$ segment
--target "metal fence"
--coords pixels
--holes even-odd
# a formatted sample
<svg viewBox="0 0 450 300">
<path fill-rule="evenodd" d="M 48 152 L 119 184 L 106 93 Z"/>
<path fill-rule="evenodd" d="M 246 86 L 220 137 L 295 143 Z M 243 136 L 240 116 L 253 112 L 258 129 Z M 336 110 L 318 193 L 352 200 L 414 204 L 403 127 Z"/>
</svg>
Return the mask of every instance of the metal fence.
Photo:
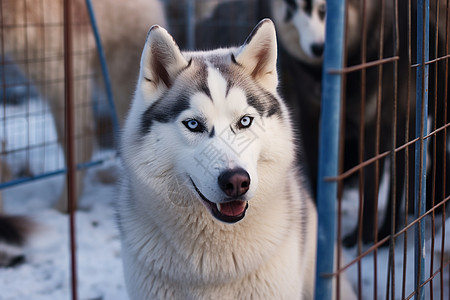
<svg viewBox="0 0 450 300">
<path fill-rule="evenodd" d="M 115 134 L 119 128 L 114 105 L 104 56 L 90 0 L 83 5 L 79 2 L 63 1 L 17 1 L 1 0 L 0 5 L 0 82 L 0 112 L 0 189 L 60 174 L 66 174 L 66 185 L 58 203 L 58 208 L 69 213 L 69 223 L 72 299 L 77 299 L 77 280 L 75 216 L 76 200 L 80 195 L 83 178 L 83 171 L 78 171 L 80 176 L 76 179 L 77 171 L 99 164 L 115 156 L 113 148 Z M 101 66 L 93 69 L 94 63 Z M 0 193 L 0 213 L 2 203 Z"/>
<path fill-rule="evenodd" d="M 331 45 L 325 53 L 322 107 L 332 105 L 340 109 L 330 111 L 323 109 L 321 145 L 327 145 L 341 127 L 339 138 L 332 146 L 340 158 L 331 162 L 332 168 L 326 168 L 328 148 L 320 147 L 322 155 L 319 183 L 319 234 L 329 234 L 323 239 L 319 238 L 319 248 L 330 247 L 335 240 L 327 241 L 328 236 L 335 237 L 339 246 L 342 242 L 354 247 L 351 260 L 343 261 L 341 255 L 347 251 L 338 246 L 335 264 L 333 250 L 318 255 L 328 263 L 319 264 L 317 294 L 324 293 L 328 299 L 332 292 L 331 280 L 342 281 L 342 276 L 355 277 L 354 284 L 359 299 L 411 299 L 447 299 L 450 294 L 450 265 L 446 216 L 449 197 L 448 100 L 448 48 L 449 18 L 448 1 L 329 1 L 327 42 Z M 348 200 L 345 188 L 353 185 L 355 192 L 357 223 L 345 238 L 345 224 L 350 212 L 344 207 Z M 333 53 L 336 48 L 345 48 L 343 53 Z M 382 178 L 387 178 L 384 195 Z M 327 194 L 321 193 L 322 189 L 331 191 Z M 352 39 L 358 40 L 357 45 L 352 44 Z M 339 283 L 335 291 L 339 296 Z"/>
<path fill-rule="evenodd" d="M 317 146 L 305 156 L 320 156 L 320 162 L 308 166 L 313 193 L 316 197 L 319 214 L 319 231 L 317 285 L 317 299 L 329 299 L 334 292 L 339 299 L 343 280 L 349 280 L 359 299 L 442 299 L 450 297 L 450 251 L 447 219 L 450 184 L 448 114 L 449 4 L 443 0 L 327 0 L 327 35 L 321 81 L 317 83 L 322 89 L 322 116 L 317 115 L 311 127 Z M 28 20 L 26 13 L 5 14 L 6 9 L 27 10 L 27 0 L 1 0 L 0 11 L 1 54 L 0 61 L 0 141 L 0 189 L 31 180 L 67 172 L 62 146 L 66 144 L 65 105 L 52 106 L 41 98 L 63 99 L 66 95 L 63 42 L 53 40 L 55 35 L 63 36 L 64 24 L 63 10 L 55 19 Z M 182 49 L 202 49 L 241 44 L 257 22 L 264 17 L 271 17 L 270 0 L 235 1 L 227 0 L 164 0 L 169 29 Z M 92 91 L 92 81 L 104 80 L 101 72 L 93 73 L 90 65 L 99 55 L 91 45 L 96 38 L 89 19 L 75 17 L 70 24 L 86 34 L 74 36 L 72 57 L 78 61 L 72 77 L 75 119 L 90 125 L 91 110 L 95 116 L 92 130 L 74 131 L 77 152 L 86 153 L 76 158 L 79 167 L 95 164 L 111 157 L 111 152 L 104 149 L 113 149 L 114 113 L 106 98 L 110 91 L 102 89 Z M 298 88 L 312 69 L 301 64 L 280 48 L 280 92 L 285 95 L 294 112 L 300 111 L 310 103 L 302 104 L 303 94 L 296 89 L 289 90 L 289 79 Z M 89 142 L 94 137 L 97 141 L 97 153 L 92 156 Z M 300 112 L 295 120 L 301 134 L 303 125 Z M 45 10 L 47 2 L 40 0 L 34 9 Z M 34 40 L 38 30 L 41 38 Z"/>
<path fill-rule="evenodd" d="M 65 96 L 64 49 L 64 18 L 61 1 L 48 2 L 44 1 L 17 1 L 1 0 L 1 21 L 0 76 L 1 80 L 0 97 L 0 138 L 2 145 L 0 152 L 0 189 L 33 180 L 66 172 L 64 149 L 67 139 L 65 133 L 65 105 L 63 100 Z M 78 124 L 87 124 L 80 125 L 74 135 L 76 145 L 78 168 L 85 168 L 110 158 L 111 154 L 101 150 L 111 148 L 113 143 L 113 128 L 115 120 L 115 112 L 107 98 L 108 92 L 103 86 L 103 74 L 90 66 L 99 61 L 98 52 L 94 45 L 95 38 L 88 12 L 85 6 L 75 7 L 76 15 L 69 26 L 80 34 L 73 37 L 71 59 L 76 61 L 71 82 L 76 103 L 73 108 Z M 93 140 L 97 140 L 95 153 L 93 157 Z M 93 81 L 100 82 L 94 88 Z M 45 10 L 54 11 L 45 15 Z"/>
</svg>

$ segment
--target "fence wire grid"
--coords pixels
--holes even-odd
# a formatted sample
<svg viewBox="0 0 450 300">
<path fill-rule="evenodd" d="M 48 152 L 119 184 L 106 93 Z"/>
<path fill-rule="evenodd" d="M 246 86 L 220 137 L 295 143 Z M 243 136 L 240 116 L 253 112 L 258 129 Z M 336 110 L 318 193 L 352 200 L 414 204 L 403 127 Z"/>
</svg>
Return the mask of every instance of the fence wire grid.
<svg viewBox="0 0 450 300">
<path fill-rule="evenodd" d="M 342 68 L 324 71 L 340 76 L 342 81 L 338 171 L 337 176 L 325 179 L 337 183 L 336 258 L 332 274 L 318 274 L 336 279 L 334 290 L 338 299 L 347 299 L 341 294 L 344 276 L 359 299 L 450 299 L 450 247 L 448 209 L 450 196 L 450 150 L 448 98 L 449 23 L 449 0 L 347 0 L 345 6 L 345 32 L 342 38 L 344 64 Z M 0 0 L 0 189 L 65 171 L 64 151 L 61 145 L 65 144 L 64 123 L 64 90 L 63 11 L 56 7 L 57 13 L 47 14 L 41 12 L 54 9 L 55 0 Z M 274 20 L 277 25 L 289 21 L 289 14 L 294 15 L 304 7 L 301 1 L 268 0 L 233 1 L 229 0 L 163 0 L 169 30 L 182 49 L 205 49 L 242 44 L 258 21 L 266 17 L 275 18 L 272 3 L 285 3 L 287 11 L 282 20 Z M 88 125 L 75 128 L 77 163 L 91 164 L 109 158 L 115 146 L 111 117 L 114 113 L 107 104 L 101 73 L 91 65 L 98 62 L 91 26 L 82 1 L 74 1 L 72 26 L 80 29 L 73 41 L 73 59 L 77 61 L 73 76 L 76 121 Z M 290 107 L 302 142 L 299 160 L 315 197 L 318 181 L 317 172 L 322 66 L 292 55 L 283 31 L 277 28 L 279 40 L 279 62 L 280 92 Z M 42 13 L 26 13 L 31 5 Z M 289 43 L 299 43 L 295 38 Z"/>
</svg>

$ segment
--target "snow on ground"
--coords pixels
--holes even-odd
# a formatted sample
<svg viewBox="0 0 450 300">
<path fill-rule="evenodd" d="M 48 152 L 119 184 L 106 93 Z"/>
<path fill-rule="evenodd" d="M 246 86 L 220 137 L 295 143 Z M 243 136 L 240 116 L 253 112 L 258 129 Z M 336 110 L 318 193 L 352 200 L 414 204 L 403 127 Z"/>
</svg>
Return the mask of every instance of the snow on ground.
<svg viewBox="0 0 450 300">
<path fill-rule="evenodd" d="M 69 236 L 69 217 L 52 209 L 62 191 L 64 176 L 57 176 L 16 186 L 2 190 L 4 211 L 9 214 L 28 215 L 36 221 L 37 227 L 26 249 L 27 258 L 26 263 L 12 268 L 0 268 L 0 300 L 71 299 Z M 78 278 L 78 291 L 79 299 L 100 300 L 112 300 L 127 299 L 123 279 L 120 255 L 120 242 L 115 221 L 113 204 L 114 186 L 110 179 L 116 174 L 117 160 L 110 160 L 99 167 L 88 170 L 85 180 L 85 189 L 79 204 L 80 209 L 76 214 Z M 0 142 L 4 150 L 13 152 L 0 158 L 9 167 L 14 179 L 24 174 L 38 175 L 59 170 L 64 166 L 63 154 L 57 143 L 57 136 L 49 106 L 38 98 L 32 100 L 19 102 L 14 105 L 0 105 Z M 115 156 L 107 151 L 102 151 L 96 158 Z M 103 182 L 106 177 L 110 180 L 109 184 Z M 28 152 L 27 145 L 31 147 Z"/>
</svg>

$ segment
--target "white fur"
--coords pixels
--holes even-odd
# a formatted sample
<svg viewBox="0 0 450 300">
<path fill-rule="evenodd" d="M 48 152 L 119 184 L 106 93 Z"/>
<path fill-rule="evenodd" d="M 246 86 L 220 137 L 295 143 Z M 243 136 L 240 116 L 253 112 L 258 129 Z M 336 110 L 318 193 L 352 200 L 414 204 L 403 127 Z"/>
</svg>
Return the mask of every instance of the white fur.
<svg viewBox="0 0 450 300">
<path fill-rule="evenodd" d="M 162 95 L 177 89 L 189 88 L 189 79 L 177 74 L 191 57 L 211 57 L 233 52 L 247 77 L 253 76 L 253 80 L 276 97 L 276 53 L 275 32 L 272 22 L 264 20 L 249 43 L 240 48 L 197 53 L 181 53 L 163 28 L 155 28 L 150 32 L 143 54 L 140 77 L 132 107 L 126 122 L 122 139 L 122 155 L 125 168 L 118 196 L 118 212 L 122 241 L 122 252 L 127 289 L 131 299 L 310 299 L 313 295 L 316 239 L 316 212 L 308 193 L 304 190 L 295 170 L 293 135 L 285 105 L 280 101 L 281 115 L 261 116 L 247 102 L 244 89 L 238 86 L 231 87 L 227 95 L 227 83 L 223 74 L 208 63 L 206 81 L 212 100 L 199 90 L 190 97 L 190 106 L 169 122 L 154 122 L 149 132 L 143 135 L 140 129 L 142 113 Z M 216 181 L 221 171 L 236 167 L 245 168 L 251 179 L 250 189 L 245 195 L 249 207 L 244 218 L 237 223 L 229 224 L 219 221 L 212 216 L 193 187 L 191 180 L 210 201 L 220 203 L 224 196 Z M 155 41 L 161 46 L 170 46 L 167 53 L 175 58 L 167 68 L 173 70 L 173 85 L 168 87 L 157 78 L 144 79 L 155 71 L 145 65 Z M 215 135 L 211 137 L 208 133 L 197 133 L 189 131 L 182 122 L 191 118 L 201 119 L 209 133 L 214 126 Z M 219 150 L 221 155 L 206 169 L 199 161 L 208 147 Z M 244 114 L 254 117 L 252 126 L 238 132 L 233 126 Z M 268 51 L 263 64 L 254 59 L 260 51 Z M 245 147 L 236 140 L 240 135 L 250 141 Z M 257 72 L 253 72 L 258 65 L 263 67 Z"/>
<path fill-rule="evenodd" d="M 311 15 L 308 15 L 302 8 L 303 4 L 303 0 L 297 0 L 298 8 L 293 13 L 292 19 L 286 22 L 286 11 L 288 10 L 288 6 L 284 0 L 271 0 L 272 5 L 273 17 L 278 30 L 280 39 L 283 45 L 290 54 L 301 61 L 313 65 L 319 65 L 322 61 L 322 56 L 318 57 L 312 53 L 312 44 L 320 44 L 325 42 L 325 19 L 321 20 L 319 17 L 319 6 L 324 5 L 326 1 L 324 0 L 313 0 Z"/>
</svg>

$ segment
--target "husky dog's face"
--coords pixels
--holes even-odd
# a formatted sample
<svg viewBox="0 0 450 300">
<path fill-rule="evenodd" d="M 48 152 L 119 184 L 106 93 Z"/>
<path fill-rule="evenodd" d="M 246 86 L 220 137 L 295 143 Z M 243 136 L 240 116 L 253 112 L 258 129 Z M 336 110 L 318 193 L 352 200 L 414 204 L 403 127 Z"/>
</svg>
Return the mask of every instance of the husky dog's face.
<svg viewBox="0 0 450 300">
<path fill-rule="evenodd" d="M 272 22 L 266 18 L 257 26 L 242 47 L 204 52 L 181 52 L 167 31 L 157 26 L 150 30 L 142 57 L 140 76 L 134 101 L 125 126 L 123 141 L 123 155 L 126 165 L 134 165 L 131 170 L 137 170 L 136 175 L 149 186 L 161 184 L 160 188 L 175 191 L 173 202 L 191 206 L 201 203 L 214 218 L 227 223 L 234 223 L 244 218 L 247 209 L 258 190 L 258 174 L 261 170 L 261 161 L 278 160 L 270 151 L 280 152 L 273 143 L 284 134 L 290 134 L 285 108 L 276 92 L 277 83 L 276 60 L 277 55 L 275 30 Z M 277 136 L 271 136 L 268 129 L 282 127 Z M 128 143 L 140 144 L 130 151 Z"/>
<path fill-rule="evenodd" d="M 298 59 L 309 64 L 321 64 L 324 47 L 325 35 L 325 24 L 326 0 L 272 0 L 272 8 L 275 22 L 279 32 L 279 36 L 284 46 L 289 53 Z"/>
</svg>

